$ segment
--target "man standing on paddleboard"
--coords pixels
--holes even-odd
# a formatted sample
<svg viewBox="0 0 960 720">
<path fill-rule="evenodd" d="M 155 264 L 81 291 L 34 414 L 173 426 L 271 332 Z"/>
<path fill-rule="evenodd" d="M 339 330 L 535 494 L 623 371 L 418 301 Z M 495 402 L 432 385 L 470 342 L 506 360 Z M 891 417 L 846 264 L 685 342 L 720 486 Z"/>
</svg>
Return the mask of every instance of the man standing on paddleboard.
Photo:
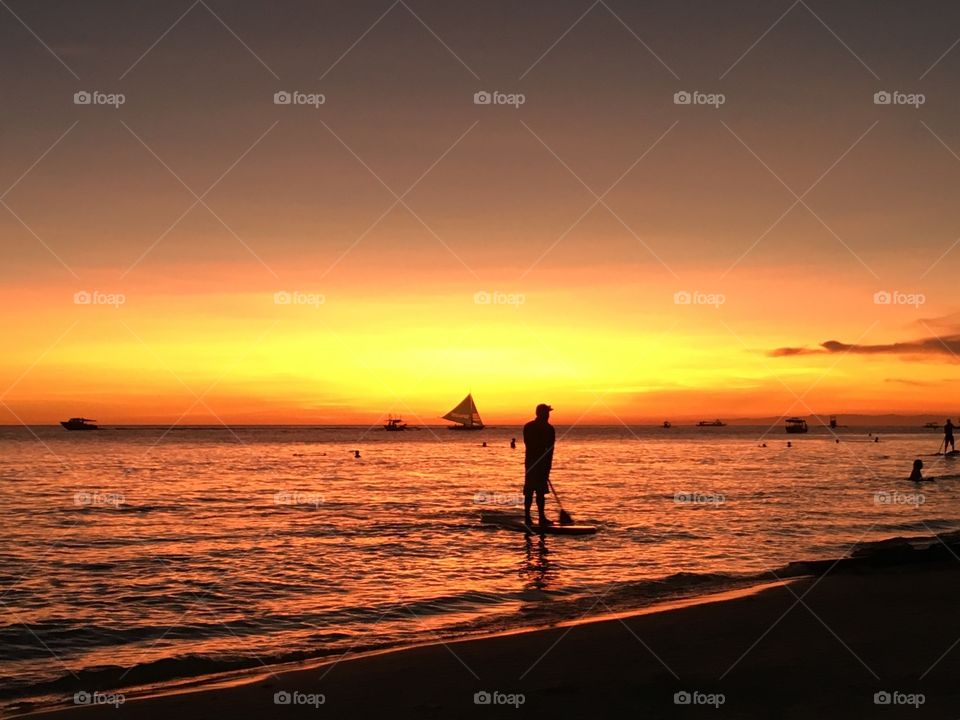
<svg viewBox="0 0 960 720">
<path fill-rule="evenodd" d="M 549 422 L 549 415 L 553 408 L 546 404 L 538 404 L 535 410 L 536 418 L 525 425 L 523 429 L 523 440 L 525 447 L 525 468 L 524 497 L 525 520 L 528 525 L 532 525 L 531 506 L 535 492 L 540 524 L 545 525 L 554 524 L 545 516 L 545 502 L 552 463 L 555 440 L 555 430 Z"/>
<path fill-rule="evenodd" d="M 947 445 L 950 446 L 951 451 L 955 451 L 955 443 L 953 431 L 954 431 L 954 426 L 951 419 L 947 419 L 944 429 L 944 444 L 943 451 L 945 455 L 947 452 Z"/>
</svg>

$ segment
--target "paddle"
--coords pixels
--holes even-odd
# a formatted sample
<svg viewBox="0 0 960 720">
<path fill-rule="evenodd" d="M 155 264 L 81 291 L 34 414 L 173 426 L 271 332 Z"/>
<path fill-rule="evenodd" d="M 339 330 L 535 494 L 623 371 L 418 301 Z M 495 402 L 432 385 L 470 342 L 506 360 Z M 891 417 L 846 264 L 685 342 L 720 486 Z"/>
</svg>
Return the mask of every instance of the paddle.
<svg viewBox="0 0 960 720">
<path fill-rule="evenodd" d="M 941 442 L 940 446 L 938 446 L 938 450 L 936 454 L 937 455 L 941 455 L 941 448 L 943 449 L 945 454 L 945 437 Z"/>
<path fill-rule="evenodd" d="M 548 478 L 547 482 L 550 489 L 557 501 L 560 510 L 559 517 L 559 521 L 561 525 L 569 525 L 574 524 L 574 520 L 570 514 L 563 508 L 561 501 L 553 486 L 552 482 Z"/>
</svg>

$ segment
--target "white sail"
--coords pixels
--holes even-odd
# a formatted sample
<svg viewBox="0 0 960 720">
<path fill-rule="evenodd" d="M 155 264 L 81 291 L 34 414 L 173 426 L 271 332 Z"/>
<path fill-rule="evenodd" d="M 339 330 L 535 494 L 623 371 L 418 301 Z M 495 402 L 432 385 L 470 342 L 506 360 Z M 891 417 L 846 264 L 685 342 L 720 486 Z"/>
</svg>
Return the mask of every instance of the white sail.
<svg viewBox="0 0 960 720">
<path fill-rule="evenodd" d="M 443 418 L 467 426 L 482 426 L 483 424 L 474 401 L 471 394 L 468 394 L 456 407 L 443 416 Z"/>
</svg>

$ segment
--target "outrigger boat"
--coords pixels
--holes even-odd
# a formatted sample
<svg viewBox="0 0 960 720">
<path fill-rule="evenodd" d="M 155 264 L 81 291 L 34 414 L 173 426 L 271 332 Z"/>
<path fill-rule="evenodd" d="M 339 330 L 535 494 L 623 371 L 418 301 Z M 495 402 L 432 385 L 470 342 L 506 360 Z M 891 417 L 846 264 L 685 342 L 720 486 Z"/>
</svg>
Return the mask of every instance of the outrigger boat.
<svg viewBox="0 0 960 720">
<path fill-rule="evenodd" d="M 808 432 L 808 427 L 807 423 L 804 419 L 796 417 L 786 419 L 785 433 L 795 434 L 806 433 Z"/>
</svg>

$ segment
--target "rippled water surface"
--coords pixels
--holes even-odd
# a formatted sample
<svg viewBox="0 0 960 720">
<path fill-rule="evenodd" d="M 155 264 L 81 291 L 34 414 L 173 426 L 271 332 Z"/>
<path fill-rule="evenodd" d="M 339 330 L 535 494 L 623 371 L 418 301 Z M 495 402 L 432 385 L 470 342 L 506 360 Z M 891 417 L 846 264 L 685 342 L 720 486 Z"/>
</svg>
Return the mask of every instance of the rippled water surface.
<svg viewBox="0 0 960 720">
<path fill-rule="evenodd" d="M 71 434 L 58 428 L 0 428 L 0 692 L 7 703 L 28 698 L 59 698 L 76 689 L 140 684 L 308 657 L 533 624 L 647 602 L 675 593 L 696 593 L 780 567 L 791 560 L 838 556 L 856 542 L 960 528 L 960 462 L 934 457 L 940 439 L 934 430 L 879 428 L 879 444 L 862 429 L 838 429 L 840 444 L 824 430 L 797 437 L 759 427 L 695 428 L 559 428 L 553 480 L 575 519 L 601 526 L 597 536 L 535 538 L 478 524 L 479 509 L 510 508 L 522 483 L 522 448 L 508 448 L 517 427 L 458 434 L 439 428 L 393 434 L 361 428 L 112 428 Z M 926 454 L 927 471 L 941 480 L 920 487 L 906 481 L 913 458 Z"/>
</svg>

